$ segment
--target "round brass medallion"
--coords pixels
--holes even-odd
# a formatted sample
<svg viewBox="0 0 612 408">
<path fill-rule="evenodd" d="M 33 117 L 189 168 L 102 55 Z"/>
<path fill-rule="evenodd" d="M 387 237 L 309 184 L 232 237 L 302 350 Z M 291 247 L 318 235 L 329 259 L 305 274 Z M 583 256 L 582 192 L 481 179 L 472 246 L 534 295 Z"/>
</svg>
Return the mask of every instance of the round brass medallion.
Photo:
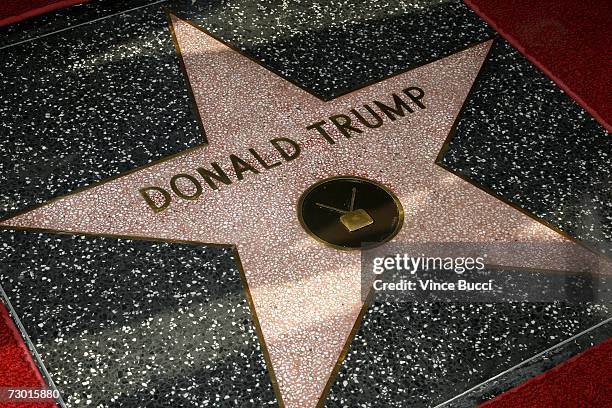
<svg viewBox="0 0 612 408">
<path fill-rule="evenodd" d="M 309 187 L 301 196 L 298 203 L 298 217 L 305 230 L 317 240 L 329 246 L 343 250 L 371 248 L 390 240 L 398 233 L 403 223 L 403 209 L 397 197 L 383 185 L 367 179 L 353 176 L 339 176 L 322 180 Z"/>
</svg>

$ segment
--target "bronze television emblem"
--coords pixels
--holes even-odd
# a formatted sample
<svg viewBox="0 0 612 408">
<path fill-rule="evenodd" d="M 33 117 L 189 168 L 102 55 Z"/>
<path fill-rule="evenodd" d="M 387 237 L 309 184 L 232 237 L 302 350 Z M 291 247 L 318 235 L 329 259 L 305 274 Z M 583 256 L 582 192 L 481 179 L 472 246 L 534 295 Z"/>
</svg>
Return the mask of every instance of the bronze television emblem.
<svg viewBox="0 0 612 408">
<path fill-rule="evenodd" d="M 300 222 L 306 231 L 313 237 L 320 242 L 331 247 L 344 250 L 372 248 L 390 240 L 399 232 L 403 223 L 403 209 L 397 197 L 386 187 L 378 183 L 364 178 L 351 176 L 339 176 L 325 179 L 314 184 L 305 191 L 299 199 L 297 211 Z"/>
</svg>

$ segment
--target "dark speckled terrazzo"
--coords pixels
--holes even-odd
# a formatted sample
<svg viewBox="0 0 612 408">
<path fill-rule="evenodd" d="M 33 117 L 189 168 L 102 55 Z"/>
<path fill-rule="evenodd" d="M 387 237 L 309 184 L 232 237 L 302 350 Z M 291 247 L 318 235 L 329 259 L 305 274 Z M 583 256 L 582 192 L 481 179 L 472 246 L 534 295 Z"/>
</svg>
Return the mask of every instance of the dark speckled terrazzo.
<svg viewBox="0 0 612 408">
<path fill-rule="evenodd" d="M 66 8 L 58 9 L 48 13 L 43 14 L 15 23 L 6 26 L 0 27 L 0 49 L 20 42 L 33 40 L 45 35 L 49 35 L 61 30 L 65 30 L 80 24 L 84 24 L 119 13 L 156 2 L 157 0 L 90 0 L 86 3 L 79 4 Z"/>
<path fill-rule="evenodd" d="M 510 369 L 500 375 L 473 388 L 444 403 L 443 408 L 471 408 L 520 384 L 528 379 L 536 376 L 562 363 L 576 355 L 608 340 L 612 334 L 612 320 L 609 319 L 601 324 L 551 348 L 517 366 Z"/>
<path fill-rule="evenodd" d="M 4 93 L 0 104 L 0 137 L 3 142 L 0 151 L 0 171 L 3 187 L 0 193 L 0 217 L 76 189 L 205 142 L 198 128 L 168 29 L 165 15 L 160 8 L 146 8 L 35 41 L 8 48 L 0 53 L 0 85 Z"/>
<path fill-rule="evenodd" d="M 329 98 L 370 81 L 375 80 L 403 69 L 425 63 L 449 55 L 466 46 L 483 41 L 493 35 L 493 31 L 461 1 L 429 0 L 404 1 L 400 0 L 381 0 L 362 2 L 339 0 L 317 2 L 270 0 L 258 1 L 240 0 L 204 2 L 179 1 L 167 4 L 181 17 L 189 19 L 223 38 L 284 75 L 324 98 Z"/>
<path fill-rule="evenodd" d="M 195 2 L 188 0 L 166 2 L 5 49 L 0 54 L 0 83 L 2 87 L 0 135 L 4 141 L 0 150 L 0 217 L 202 142 L 161 7 L 165 6 L 203 26 L 325 98 L 405 68 L 433 60 L 488 37 L 493 32 L 459 1 L 285 2 L 219 1 Z M 234 265 L 226 251 L 171 244 L 3 232 L 0 248 L 3 282 L 66 400 L 73 405 L 132 406 L 260 406 L 274 401 Z M 596 249 L 609 253 L 612 239 L 611 154 L 608 134 L 548 79 L 504 42 L 498 40 L 466 109 L 442 164 L 475 180 Z M 610 311 L 603 306 L 523 305 L 436 305 L 376 304 L 367 314 L 326 404 L 331 407 L 433 406 L 607 317 Z M 207 322 L 215 333 L 236 332 L 239 342 L 219 341 L 218 353 L 227 350 L 226 358 L 205 366 L 216 346 L 206 342 L 213 334 L 191 320 Z M 198 294 L 186 286 L 206 283 L 217 291 Z M 232 278 L 231 284 L 215 286 L 212 276 Z M 159 360 L 151 361 L 150 350 L 162 344 Z M 80 365 L 62 353 L 82 353 Z M 7 276 L 22 276 L 11 282 Z"/>
<path fill-rule="evenodd" d="M 212 248 L 183 244 L 6 231 L 1 234 L 0 255 L 0 281 L 68 407 L 180 407 L 225 406 L 258 407 L 276 403 L 238 271 L 230 249 Z"/>
<path fill-rule="evenodd" d="M 610 317 L 609 307 L 602 305 L 524 304 L 454 304 L 446 303 L 424 304 L 375 302 L 368 311 L 327 400 L 325 407 L 433 407 L 570 337 Z"/>
<path fill-rule="evenodd" d="M 612 256 L 612 145 L 609 133 L 578 105 L 504 40 L 498 40 L 495 44 L 458 125 L 456 133 L 442 162 L 443 165 L 494 191 L 518 206 L 539 217 L 590 247 Z"/>
</svg>

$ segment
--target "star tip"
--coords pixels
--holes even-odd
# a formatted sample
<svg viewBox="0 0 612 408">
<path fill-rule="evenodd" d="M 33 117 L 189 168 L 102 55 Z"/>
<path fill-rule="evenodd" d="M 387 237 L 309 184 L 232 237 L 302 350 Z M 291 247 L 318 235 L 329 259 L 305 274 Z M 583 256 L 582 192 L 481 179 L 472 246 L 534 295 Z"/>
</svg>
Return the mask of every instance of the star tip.
<svg viewBox="0 0 612 408">
<path fill-rule="evenodd" d="M 163 11 L 166 15 L 169 20 L 173 22 L 179 20 L 181 20 L 180 19 L 173 10 L 168 7 L 163 7 Z"/>
</svg>

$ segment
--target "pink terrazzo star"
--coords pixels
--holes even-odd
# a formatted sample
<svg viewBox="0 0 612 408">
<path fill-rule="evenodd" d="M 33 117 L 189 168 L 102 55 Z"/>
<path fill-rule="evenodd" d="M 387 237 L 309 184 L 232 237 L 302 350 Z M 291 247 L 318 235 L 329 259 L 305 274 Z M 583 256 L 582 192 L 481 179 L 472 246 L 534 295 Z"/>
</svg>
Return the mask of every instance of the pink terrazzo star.
<svg viewBox="0 0 612 408">
<path fill-rule="evenodd" d="M 172 16 L 171 22 L 209 144 L 55 201 L 4 222 L 4 226 L 80 233 L 159 238 L 236 245 L 265 344 L 280 404 L 289 407 L 314 407 L 320 400 L 363 306 L 360 294 L 360 252 L 328 248 L 308 235 L 297 220 L 296 207 L 300 195 L 315 182 L 335 175 L 354 175 L 373 180 L 393 190 L 401 202 L 405 216 L 403 227 L 391 242 L 403 244 L 433 242 L 558 242 L 571 247 L 577 246 L 555 232 L 435 164 L 435 160 L 486 57 L 490 41 L 328 101 L 323 101 L 256 63 L 191 24 Z M 558 254 L 535 252 L 531 254 L 508 254 L 499 264 L 555 269 Z M 155 212 L 138 190 L 151 187 L 167 190 L 171 200 L 166 208 Z M 288 138 L 300 144 L 300 156 L 287 160 L 269 141 L 276 138 Z M 374 108 L 384 123 L 372 129 L 359 122 L 350 110 L 354 109 L 367 116 L 365 105 Z M 402 115 L 380 111 L 374 101 L 394 106 L 393 93 L 401 97 L 410 109 Z M 346 115 L 361 132 L 334 126 L 330 116 Z M 230 180 L 208 178 L 217 189 L 211 188 L 198 169 L 214 172 L 221 169 Z M 154 207 L 169 198 L 148 189 Z M 333 144 L 310 125 L 320 122 Z M 288 156 L 295 152 L 290 143 L 278 142 Z M 249 151 L 252 147 L 268 169 Z M 174 189 L 187 198 L 180 198 L 170 185 L 174 176 Z M 245 164 L 230 161 L 233 154 Z M 403 90 L 413 87 L 412 97 Z"/>
</svg>

